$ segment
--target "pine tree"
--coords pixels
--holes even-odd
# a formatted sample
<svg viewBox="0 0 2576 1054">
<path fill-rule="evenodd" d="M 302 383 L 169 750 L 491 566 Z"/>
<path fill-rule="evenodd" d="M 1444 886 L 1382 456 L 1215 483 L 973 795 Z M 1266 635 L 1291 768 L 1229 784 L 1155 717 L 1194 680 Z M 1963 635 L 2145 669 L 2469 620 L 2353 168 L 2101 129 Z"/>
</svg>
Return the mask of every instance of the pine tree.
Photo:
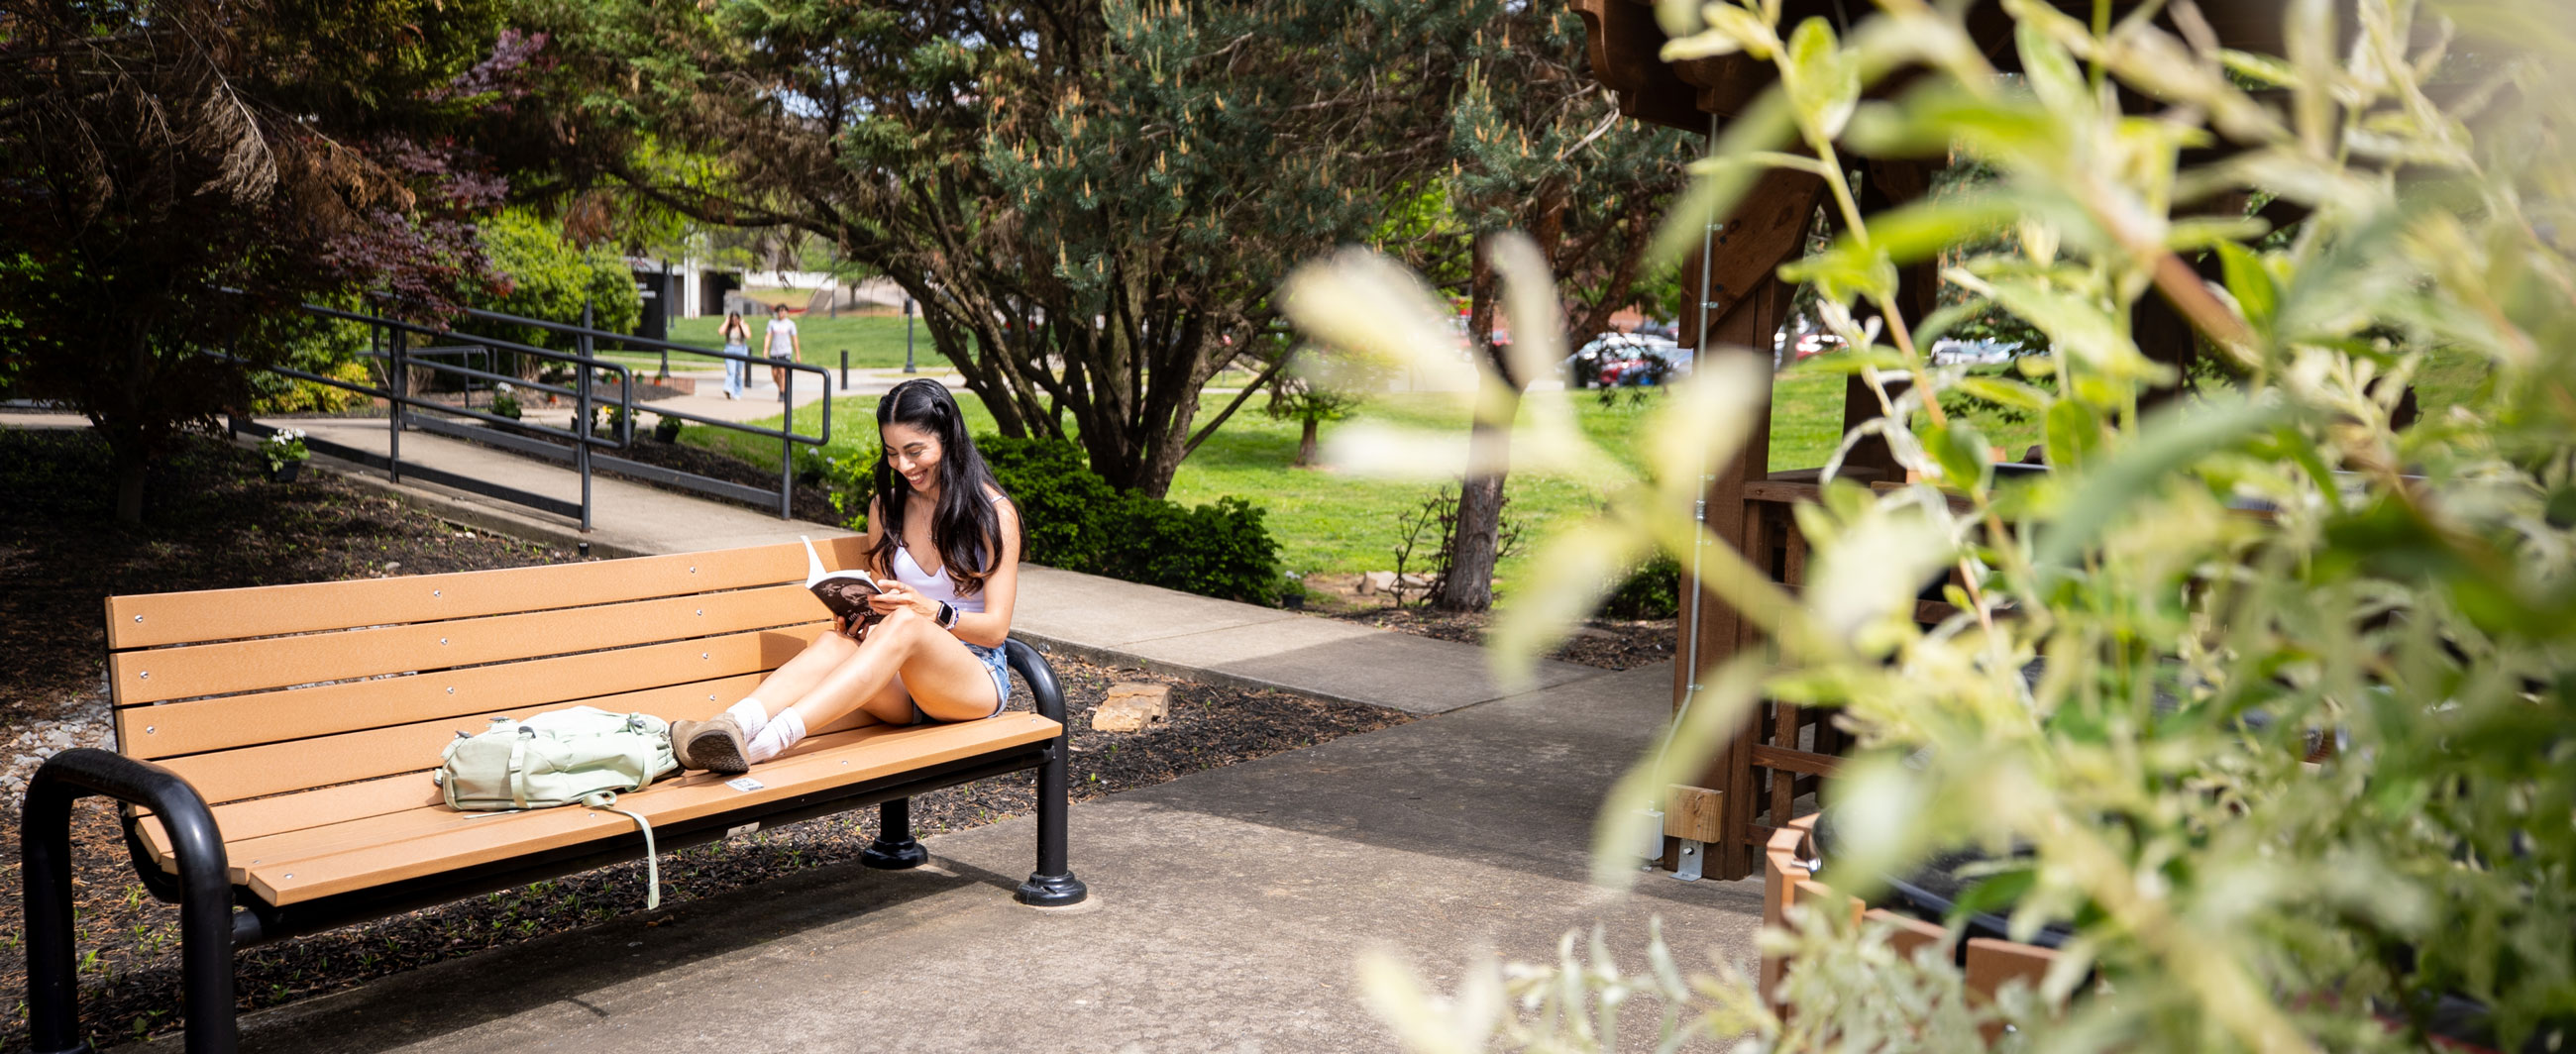
<svg viewBox="0 0 2576 1054">
<path fill-rule="evenodd" d="M 1535 4 L 1509 8 L 1471 39 L 1459 99 L 1450 116 L 1448 198 L 1464 238 L 1478 240 L 1503 230 L 1525 230 L 1535 240 L 1570 299 L 1566 313 L 1569 348 L 1608 328 L 1611 315 L 1638 298 L 1645 247 L 1665 202 L 1687 182 L 1686 164 L 1696 155 L 1691 136 L 1622 117 L 1615 97 L 1592 77 L 1581 20 L 1567 5 Z M 1505 476 L 1500 470 L 1468 476 L 1462 483 L 1450 566 L 1434 604 L 1455 611 L 1490 607 Z M 1483 350 L 1516 393 L 1538 378 L 1516 377 L 1493 343 L 1497 282 L 1483 252 L 1474 252 L 1467 277 L 1469 347 Z M 1471 441 L 1477 464 L 1505 464 L 1510 413 L 1478 418 Z"/>
</svg>

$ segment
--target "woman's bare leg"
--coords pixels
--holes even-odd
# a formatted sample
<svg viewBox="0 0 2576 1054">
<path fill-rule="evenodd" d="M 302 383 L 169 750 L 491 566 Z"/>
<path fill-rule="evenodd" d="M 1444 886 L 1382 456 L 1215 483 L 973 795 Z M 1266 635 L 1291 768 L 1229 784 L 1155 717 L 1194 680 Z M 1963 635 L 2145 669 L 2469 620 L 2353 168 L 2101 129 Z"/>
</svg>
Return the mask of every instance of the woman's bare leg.
<svg viewBox="0 0 2576 1054">
<path fill-rule="evenodd" d="M 821 636 L 762 680 L 751 695 L 762 702 L 767 715 L 774 716 L 813 690 L 831 670 L 852 658 L 859 651 L 859 644 L 835 631 L 826 630 Z"/>
<path fill-rule="evenodd" d="M 859 708 L 889 723 L 909 723 L 912 704 L 939 720 L 966 720 L 992 712 L 993 683 L 986 667 L 947 631 L 909 610 L 898 610 L 873 628 L 853 656 L 832 667 L 812 688 L 775 713 L 793 708 L 806 728 L 819 728 Z M 900 673 L 902 688 L 894 683 Z"/>
</svg>

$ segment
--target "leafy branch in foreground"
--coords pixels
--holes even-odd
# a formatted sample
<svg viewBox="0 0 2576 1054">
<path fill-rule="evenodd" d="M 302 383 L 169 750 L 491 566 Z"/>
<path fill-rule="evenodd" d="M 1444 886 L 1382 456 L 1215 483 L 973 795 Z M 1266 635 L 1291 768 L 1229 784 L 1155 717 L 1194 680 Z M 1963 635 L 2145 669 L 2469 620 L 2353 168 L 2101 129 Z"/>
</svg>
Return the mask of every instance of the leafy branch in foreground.
<svg viewBox="0 0 2576 1054">
<path fill-rule="evenodd" d="M 2576 273 L 2556 232 L 2576 228 L 2576 40 L 2532 0 L 2435 7 L 2402 0 L 2288 4 L 2282 56 L 2232 51 L 2182 2 L 2088 23 L 2035 0 L 2009 0 L 2011 77 L 1950 10 L 1896 1 L 1843 37 L 1822 18 L 1783 25 L 1778 2 L 1664 4 L 1675 59 L 1738 53 L 1772 65 L 1777 83 L 1721 136 L 1669 233 L 1728 215 L 1764 167 L 1794 167 L 1826 182 L 1840 235 L 1782 276 L 1808 282 L 1884 415 L 1853 436 L 1881 435 L 1916 481 L 1878 491 L 1830 478 L 1796 518 L 1814 553 L 1804 590 L 1788 596 L 1689 518 L 1702 470 L 1731 453 L 1751 411 L 1721 378 L 1768 357 L 1721 356 L 1676 395 L 1644 476 L 1536 560 L 1542 576 L 1497 632 L 1497 666 L 1514 673 L 1597 600 L 1604 556 L 1700 552 L 1707 590 L 1773 638 L 1778 666 L 1720 665 L 1672 746 L 1621 780 L 1596 845 L 1605 881 L 1626 874 L 1622 818 L 1699 765 L 1758 699 L 1832 708 L 1860 745 L 1827 789 L 1840 834 L 1824 875 L 1859 895 L 1939 849 L 2002 855 L 2023 893 L 2004 909 L 2018 934 L 2057 924 L 2073 931 L 2048 982 L 2004 1001 L 2014 1047 L 2091 1051 L 2390 1049 L 2421 1045 L 2434 1007 L 2465 999 L 2507 1047 L 2576 1018 L 2576 650 Z M 1668 1035 L 1753 1039 L 1762 1050 L 1982 1048 L 1935 966 L 1910 974 L 1812 919 L 1787 941 L 1786 1022 L 1752 1011 L 1741 981 L 1695 980 Z M 1901 268 L 2003 231 L 2009 248 L 1956 262 L 1947 277 L 2041 329 L 2054 347 L 2015 379 L 1933 365 L 1927 344 L 1976 305 L 1908 319 L 1896 294 Z M 1379 261 L 1347 256 L 1304 271 L 1290 285 L 1291 316 L 1327 340 L 1436 353 L 1410 288 Z M 1549 1005 L 1463 992 L 1436 1034 L 1406 1025 L 1427 1002 L 1376 968 L 1382 1011 L 1418 1049 L 1606 1049 L 1612 1038 L 1533 1015 Z M 1990 191 L 1863 214 L 1842 159 L 1951 152 L 1994 170 Z M 2243 374 L 2235 383 L 2142 412 L 2142 398 L 2179 378 L 2139 348 L 2128 319 L 2143 297 L 2162 297 Z M 1954 390 L 2023 408 L 2045 424 L 2046 476 L 1999 481 L 1983 437 L 1938 402 Z M 2404 387 L 2434 361 L 2467 357 L 2493 369 L 2493 384 L 2421 425 L 2395 424 Z M 1564 424 L 1560 399 L 1533 394 L 1521 449 L 1586 467 L 1607 463 Z M 1516 332 L 1548 332 L 1544 270 L 1504 253 Z M 1542 968 L 1595 1002 L 1672 997 L 1669 985 L 1617 989 L 1601 962 Z M 1344 458 L 1354 468 L 1424 462 L 1424 438 L 1378 433 Z M 1918 626 L 1914 595 L 1945 571 L 1954 617 Z M 2255 196 L 2278 200 L 2285 230 L 2246 217 Z M 1894 70 L 1925 71 L 1890 99 L 1867 97 Z"/>
</svg>

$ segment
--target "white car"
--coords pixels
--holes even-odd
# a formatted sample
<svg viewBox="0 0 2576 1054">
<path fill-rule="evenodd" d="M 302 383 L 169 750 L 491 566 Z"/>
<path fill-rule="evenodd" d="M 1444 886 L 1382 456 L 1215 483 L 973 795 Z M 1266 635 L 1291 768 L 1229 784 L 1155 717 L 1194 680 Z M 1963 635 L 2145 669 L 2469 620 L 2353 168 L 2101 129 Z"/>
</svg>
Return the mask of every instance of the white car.
<svg viewBox="0 0 2576 1054">
<path fill-rule="evenodd" d="M 1657 376 L 1686 374 L 1689 368 L 1689 354 L 1670 339 L 1615 331 L 1600 334 L 1562 361 L 1560 368 L 1572 388 L 1590 388 L 1618 382 L 1624 375 L 1652 373 Z M 1640 366 L 1649 362 L 1654 364 L 1641 370 Z"/>
<path fill-rule="evenodd" d="M 1934 342 L 1931 350 L 1932 362 L 1936 365 L 1989 365 L 2010 362 L 2021 350 L 2021 344 L 1987 338 L 1963 340 L 1945 338 Z"/>
</svg>

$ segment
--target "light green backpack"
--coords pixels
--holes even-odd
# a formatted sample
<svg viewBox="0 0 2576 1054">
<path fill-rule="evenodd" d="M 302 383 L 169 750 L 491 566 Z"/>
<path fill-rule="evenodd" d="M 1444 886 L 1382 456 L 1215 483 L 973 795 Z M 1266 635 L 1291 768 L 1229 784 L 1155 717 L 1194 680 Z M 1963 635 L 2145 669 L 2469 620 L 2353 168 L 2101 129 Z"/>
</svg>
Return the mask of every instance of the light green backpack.
<svg viewBox="0 0 2576 1054">
<path fill-rule="evenodd" d="M 495 716 L 486 731 L 471 736 L 461 731 L 444 749 L 442 765 L 432 774 L 450 808 L 474 811 L 509 811 L 579 804 L 618 813 L 632 819 L 643 830 L 648 856 L 648 910 L 659 905 L 658 862 L 650 824 L 637 813 L 611 808 L 618 793 L 638 790 L 677 768 L 667 723 L 648 714 L 615 714 L 585 705 L 533 715 L 524 721 Z"/>
</svg>

